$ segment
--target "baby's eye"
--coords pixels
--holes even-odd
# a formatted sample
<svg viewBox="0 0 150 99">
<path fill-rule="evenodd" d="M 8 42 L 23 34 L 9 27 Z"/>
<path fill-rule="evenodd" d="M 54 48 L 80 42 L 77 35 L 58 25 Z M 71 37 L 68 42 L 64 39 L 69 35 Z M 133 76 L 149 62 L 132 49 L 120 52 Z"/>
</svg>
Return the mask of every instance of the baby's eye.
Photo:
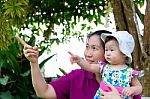
<svg viewBox="0 0 150 99">
<path fill-rule="evenodd" d="M 114 51 L 114 49 L 111 49 L 111 51 Z"/>
</svg>

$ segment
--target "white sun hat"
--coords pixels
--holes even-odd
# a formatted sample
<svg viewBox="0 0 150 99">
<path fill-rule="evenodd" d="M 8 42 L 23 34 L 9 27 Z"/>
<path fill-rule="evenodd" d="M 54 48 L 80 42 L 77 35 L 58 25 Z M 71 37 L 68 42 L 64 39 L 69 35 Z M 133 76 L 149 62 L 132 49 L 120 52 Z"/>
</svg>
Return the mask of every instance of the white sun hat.
<svg viewBox="0 0 150 99">
<path fill-rule="evenodd" d="M 126 31 L 119 31 L 115 32 L 112 32 L 112 34 L 102 33 L 101 38 L 105 43 L 105 39 L 109 36 L 112 36 L 117 39 L 117 40 L 119 44 L 120 51 L 128 57 L 127 59 L 127 63 L 130 64 L 132 61 L 132 57 L 131 53 L 133 52 L 135 44 L 133 36 Z"/>
</svg>

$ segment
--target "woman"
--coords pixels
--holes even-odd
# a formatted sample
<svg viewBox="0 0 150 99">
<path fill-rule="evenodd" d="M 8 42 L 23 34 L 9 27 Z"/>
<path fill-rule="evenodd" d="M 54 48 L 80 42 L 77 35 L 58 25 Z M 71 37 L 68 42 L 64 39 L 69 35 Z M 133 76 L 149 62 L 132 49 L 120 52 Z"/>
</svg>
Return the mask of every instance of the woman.
<svg viewBox="0 0 150 99">
<path fill-rule="evenodd" d="M 40 71 L 38 63 L 38 49 L 37 47 L 33 47 L 27 44 L 24 44 L 24 54 L 26 58 L 30 61 L 31 68 L 32 82 L 34 88 L 37 95 L 38 96 L 42 98 L 46 98 L 53 99 L 57 98 L 58 99 L 93 99 L 94 96 L 98 88 L 99 88 L 99 84 L 97 80 L 96 79 L 95 74 L 85 71 L 81 69 L 74 70 L 69 73 L 66 75 L 55 81 L 51 82 L 48 85 L 46 82 Z M 111 33 L 111 32 L 104 30 L 100 30 L 88 35 L 86 44 L 86 48 L 84 52 L 85 58 L 90 64 L 99 61 L 104 61 L 104 44 L 101 39 L 100 37 L 102 33 Z"/>
</svg>

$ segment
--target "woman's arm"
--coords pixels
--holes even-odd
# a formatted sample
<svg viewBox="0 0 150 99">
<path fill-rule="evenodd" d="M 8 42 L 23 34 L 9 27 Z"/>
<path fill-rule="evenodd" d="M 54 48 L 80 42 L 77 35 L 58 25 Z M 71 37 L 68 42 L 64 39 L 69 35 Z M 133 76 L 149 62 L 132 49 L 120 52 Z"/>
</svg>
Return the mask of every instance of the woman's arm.
<svg viewBox="0 0 150 99">
<path fill-rule="evenodd" d="M 32 83 L 35 91 L 38 97 L 44 98 L 48 98 L 52 99 L 56 98 L 56 94 L 54 88 L 49 84 L 47 84 L 47 83 L 42 75 L 42 73 L 41 73 L 39 68 L 38 63 L 30 63 L 31 65 L 31 69 Z"/>
<path fill-rule="evenodd" d="M 37 47 L 33 47 L 29 45 L 22 39 L 18 36 L 16 36 L 17 39 L 24 47 L 23 51 L 26 58 L 30 61 L 31 69 L 32 83 L 34 88 L 37 95 L 38 96 L 44 98 L 56 98 L 56 94 L 53 87 L 52 86 L 47 84 L 45 80 L 40 71 L 38 63 L 38 56 L 39 54 L 38 49 Z"/>
<path fill-rule="evenodd" d="M 134 95 L 138 95 L 142 93 L 142 89 L 143 89 L 141 84 L 139 80 L 138 81 L 137 77 L 133 77 L 131 83 L 132 84 L 131 89 L 132 87 L 134 91 Z"/>
<path fill-rule="evenodd" d="M 142 86 L 140 82 L 137 78 L 138 77 L 133 77 L 131 80 L 131 87 L 125 88 L 123 90 L 123 95 L 127 96 L 138 95 L 142 93 Z"/>
</svg>

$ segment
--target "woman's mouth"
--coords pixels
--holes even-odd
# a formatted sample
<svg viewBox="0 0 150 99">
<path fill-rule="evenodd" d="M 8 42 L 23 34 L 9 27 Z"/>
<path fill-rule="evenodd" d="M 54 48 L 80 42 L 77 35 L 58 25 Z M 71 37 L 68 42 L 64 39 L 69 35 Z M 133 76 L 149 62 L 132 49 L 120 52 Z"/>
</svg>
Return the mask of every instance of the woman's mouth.
<svg viewBox="0 0 150 99">
<path fill-rule="evenodd" d="M 86 61 L 90 64 L 95 63 L 95 61 L 89 60 Z"/>
</svg>

